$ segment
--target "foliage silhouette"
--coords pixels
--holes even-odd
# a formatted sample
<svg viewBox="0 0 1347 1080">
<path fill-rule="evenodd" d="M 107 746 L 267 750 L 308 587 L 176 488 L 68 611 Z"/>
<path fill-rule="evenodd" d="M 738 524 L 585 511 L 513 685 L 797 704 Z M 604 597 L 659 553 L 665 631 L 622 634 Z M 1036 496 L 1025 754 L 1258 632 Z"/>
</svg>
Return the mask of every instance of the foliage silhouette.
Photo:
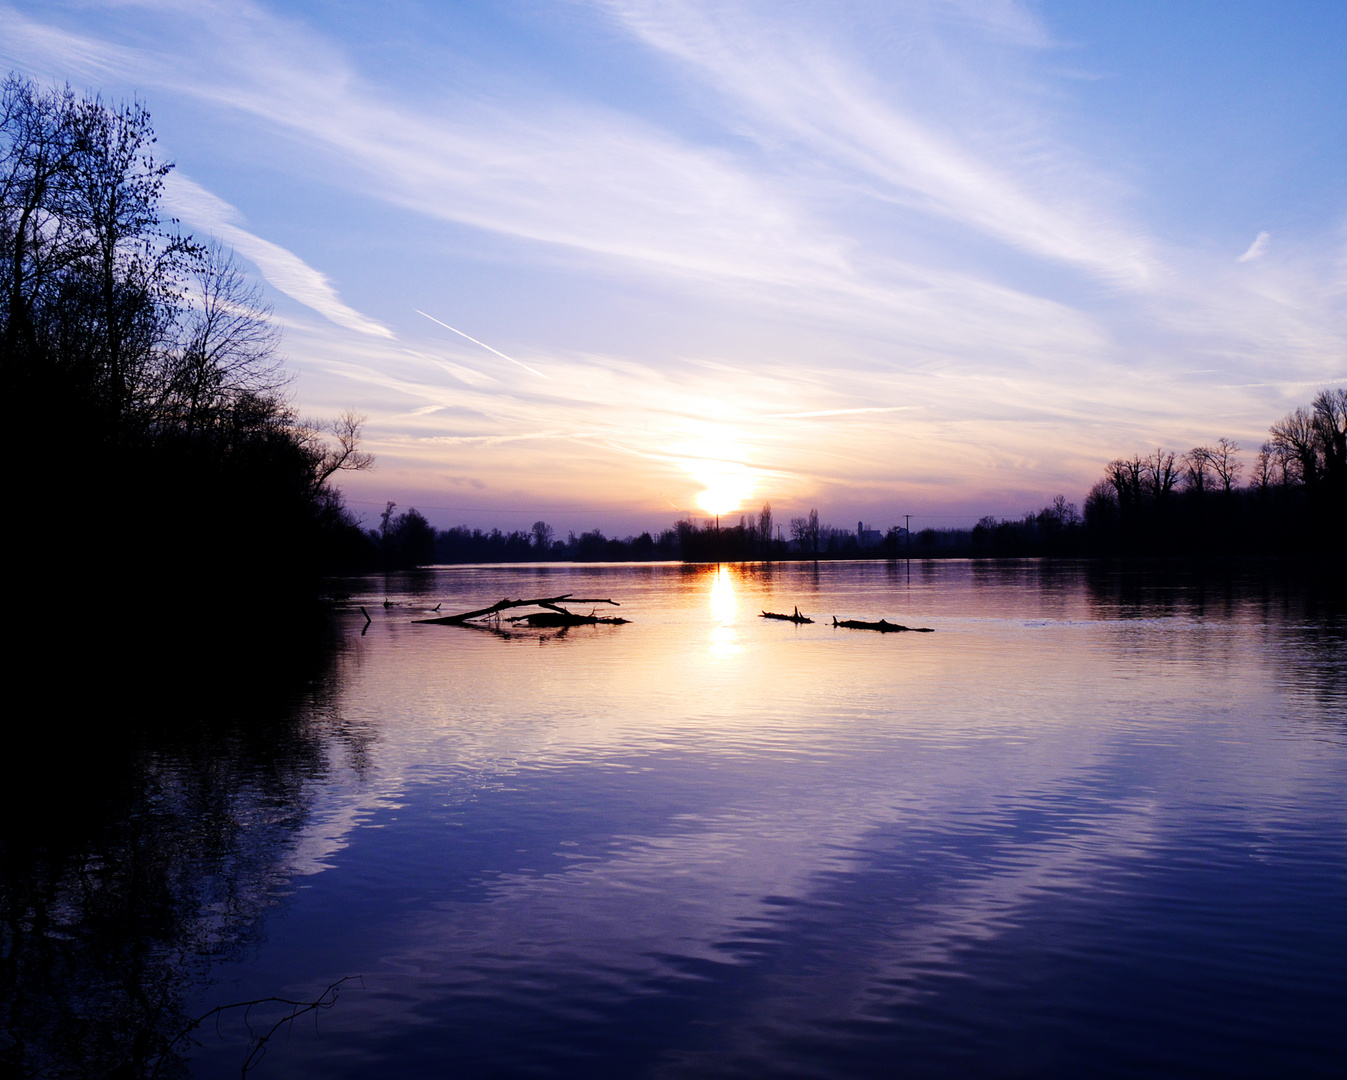
<svg viewBox="0 0 1347 1080">
<path fill-rule="evenodd" d="M 15 502 L 25 508 L 24 524 L 13 537 L 27 571 L 19 598 L 53 634 L 91 594 L 115 599 L 117 632 L 74 652 L 73 663 L 109 682 L 144 683 L 148 656 L 158 665 L 211 664 L 248 638 L 264 650 L 290 635 L 320 594 L 323 575 L 366 558 L 368 544 L 329 482 L 338 471 L 370 467 L 371 459 L 358 449 L 360 418 L 348 413 L 334 427 L 302 422 L 284 396 L 287 383 L 269 310 L 227 250 L 182 234 L 160 208 L 169 165 L 157 159 L 149 113 L 138 103 L 117 106 L 11 76 L 0 87 L 0 384 L 7 430 L 23 459 L 12 471 Z M 73 570 L 92 563 L 93 583 Z"/>
</svg>

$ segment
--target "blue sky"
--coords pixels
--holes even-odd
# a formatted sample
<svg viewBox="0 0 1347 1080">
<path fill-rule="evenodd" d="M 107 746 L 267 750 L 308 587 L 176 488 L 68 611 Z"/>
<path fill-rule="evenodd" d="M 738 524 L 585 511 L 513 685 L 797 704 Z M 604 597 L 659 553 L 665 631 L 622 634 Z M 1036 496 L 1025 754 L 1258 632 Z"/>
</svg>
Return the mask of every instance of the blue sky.
<svg viewBox="0 0 1347 1080">
<path fill-rule="evenodd" d="M 351 505 L 371 518 L 386 498 L 422 508 L 434 523 L 636 530 L 667 525 L 711 490 L 751 508 L 770 498 L 780 519 L 816 506 L 827 521 L 947 525 L 1035 508 L 1060 491 L 1079 501 L 1110 458 L 1161 444 L 1180 450 L 1229 435 L 1253 454 L 1269 423 L 1325 385 L 1347 383 L 1347 6 L 1321 3 L 755 3 L 623 0 L 474 3 L 46 3 L 0 4 L 0 59 L 10 70 L 148 104 L 164 155 L 177 163 L 168 202 L 193 233 L 219 235 L 265 283 L 284 327 L 297 404 L 310 416 L 359 409 L 379 467 L 344 484 Z"/>
</svg>

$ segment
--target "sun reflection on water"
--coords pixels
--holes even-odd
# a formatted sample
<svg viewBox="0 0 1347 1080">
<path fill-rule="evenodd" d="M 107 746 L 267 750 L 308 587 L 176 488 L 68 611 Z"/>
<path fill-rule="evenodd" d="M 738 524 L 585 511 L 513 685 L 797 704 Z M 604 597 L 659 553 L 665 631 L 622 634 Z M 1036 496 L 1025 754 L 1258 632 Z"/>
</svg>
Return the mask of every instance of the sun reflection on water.
<svg viewBox="0 0 1347 1080">
<path fill-rule="evenodd" d="M 727 565 L 720 565 L 712 580 L 710 599 L 711 613 L 715 624 L 711 636 L 713 658 L 724 659 L 737 654 L 740 650 L 734 625 L 737 611 L 737 601 L 732 573 Z"/>
</svg>

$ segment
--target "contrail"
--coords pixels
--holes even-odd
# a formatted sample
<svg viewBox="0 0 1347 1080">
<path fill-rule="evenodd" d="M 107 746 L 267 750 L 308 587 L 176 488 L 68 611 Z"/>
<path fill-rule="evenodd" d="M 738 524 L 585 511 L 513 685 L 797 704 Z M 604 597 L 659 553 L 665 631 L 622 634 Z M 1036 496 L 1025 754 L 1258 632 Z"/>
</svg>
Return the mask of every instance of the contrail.
<svg viewBox="0 0 1347 1080">
<path fill-rule="evenodd" d="M 539 377 L 550 380 L 549 376 L 519 361 L 514 359 L 471 336 L 418 309 L 413 309 L 419 314 L 456 334 L 461 336 L 500 357 Z"/>
</svg>

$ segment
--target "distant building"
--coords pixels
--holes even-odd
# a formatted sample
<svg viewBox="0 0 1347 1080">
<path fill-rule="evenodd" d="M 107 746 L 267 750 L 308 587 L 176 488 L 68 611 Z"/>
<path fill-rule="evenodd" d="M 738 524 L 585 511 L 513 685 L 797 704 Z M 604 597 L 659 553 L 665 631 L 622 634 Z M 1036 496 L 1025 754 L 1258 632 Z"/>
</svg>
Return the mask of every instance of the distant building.
<svg viewBox="0 0 1347 1080">
<path fill-rule="evenodd" d="M 857 531 L 858 544 L 861 549 L 879 547 L 883 542 L 884 534 L 878 530 L 866 528 L 863 522 L 858 522 Z"/>
</svg>

